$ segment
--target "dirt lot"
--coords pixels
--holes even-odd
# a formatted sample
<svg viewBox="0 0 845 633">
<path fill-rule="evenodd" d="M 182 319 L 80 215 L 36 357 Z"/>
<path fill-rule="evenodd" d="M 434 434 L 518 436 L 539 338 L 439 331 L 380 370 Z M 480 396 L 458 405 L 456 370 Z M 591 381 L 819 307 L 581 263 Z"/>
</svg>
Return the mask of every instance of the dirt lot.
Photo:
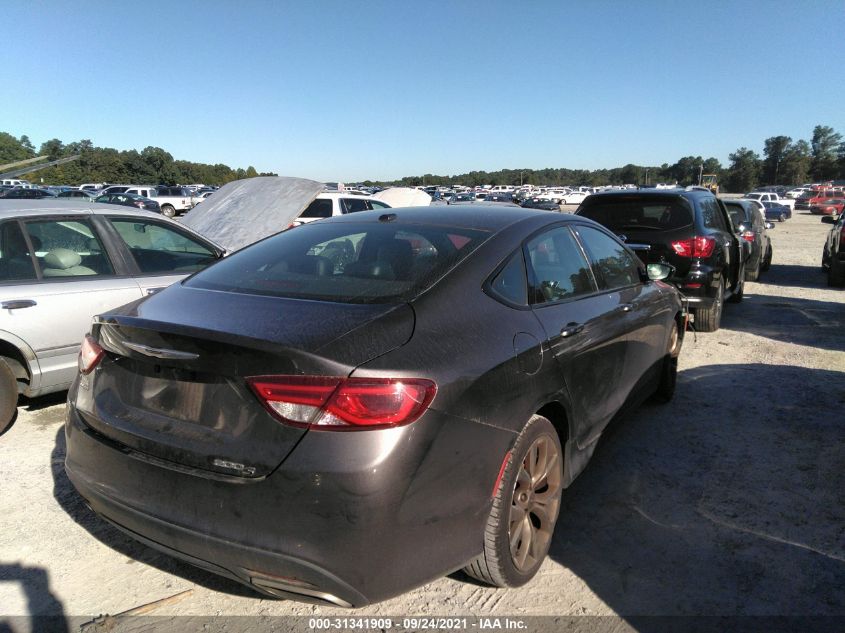
<svg viewBox="0 0 845 633">
<path fill-rule="evenodd" d="M 587 470 L 567 492 L 549 558 L 532 584 L 512 591 L 482 587 L 456 573 L 389 601 L 353 612 L 292 602 L 270 600 L 135 543 L 93 515 L 79 500 L 64 474 L 63 396 L 27 402 L 14 426 L 0 438 L 0 631 L 26 631 L 44 627 L 13 616 L 56 615 L 70 619 L 50 621 L 55 630 L 73 630 L 96 615 L 121 612 L 191 589 L 192 593 L 153 611 L 163 626 L 171 616 L 251 615 L 240 629 L 257 631 L 275 615 L 558 616 L 621 615 L 629 625 L 640 615 L 845 615 L 845 370 L 845 290 L 827 288 L 819 264 L 826 226 L 813 216 L 801 214 L 771 230 L 775 263 L 758 283 L 747 283 L 745 301 L 727 307 L 722 329 L 714 334 L 688 334 L 683 350 L 677 395 L 671 405 L 648 405 L 616 424 L 601 444 Z M 122 630 L 141 630 L 124 622 Z M 232 619 L 226 630 L 238 630 Z"/>
</svg>

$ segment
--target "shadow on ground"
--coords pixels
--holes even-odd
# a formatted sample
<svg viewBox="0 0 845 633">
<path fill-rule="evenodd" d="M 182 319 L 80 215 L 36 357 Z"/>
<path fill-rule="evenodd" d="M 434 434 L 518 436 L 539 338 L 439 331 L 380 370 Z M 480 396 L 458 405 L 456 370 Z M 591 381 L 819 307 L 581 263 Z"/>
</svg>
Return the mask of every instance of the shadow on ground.
<svg viewBox="0 0 845 633">
<path fill-rule="evenodd" d="M 43 567 L 22 565 L 18 563 L 0 563 L 0 582 L 19 585 L 26 598 L 28 612 L 33 616 L 6 616 L 0 611 L 0 633 L 16 633 L 23 630 L 29 630 L 47 633 L 67 633 L 70 629 L 62 603 L 50 588 L 48 571 Z"/>
<path fill-rule="evenodd" d="M 773 296 L 762 294 L 746 294 L 742 302 L 736 305 L 731 305 L 723 312 L 722 327 L 729 330 L 745 332 L 779 341 L 828 350 L 845 351 L 845 303 Z M 845 360 L 841 369 L 845 369 Z"/>
<path fill-rule="evenodd" d="M 272 599 L 231 580 L 208 572 L 161 553 L 133 539 L 102 519 L 89 508 L 68 479 L 64 467 L 66 452 L 66 441 L 63 427 L 60 427 L 56 436 L 55 446 L 51 455 L 51 467 L 54 484 L 53 495 L 57 502 L 74 521 L 99 541 L 128 558 L 141 562 L 209 589 L 233 595 L 258 599 Z"/>
<path fill-rule="evenodd" d="M 841 415 L 845 402 L 845 373 L 752 364 L 706 366 L 681 372 L 675 402 L 670 406 L 648 405 L 618 422 L 597 450 L 588 468 L 566 493 L 550 556 L 582 579 L 597 596 L 619 615 L 845 615 L 845 420 Z M 748 390 L 768 390 L 767 403 L 748 405 Z"/>
</svg>

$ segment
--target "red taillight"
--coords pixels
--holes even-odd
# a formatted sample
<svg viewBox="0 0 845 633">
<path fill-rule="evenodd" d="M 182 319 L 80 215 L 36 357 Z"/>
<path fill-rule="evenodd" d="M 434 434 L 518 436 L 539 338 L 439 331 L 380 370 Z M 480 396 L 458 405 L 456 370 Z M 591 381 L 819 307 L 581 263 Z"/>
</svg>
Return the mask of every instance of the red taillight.
<svg viewBox="0 0 845 633">
<path fill-rule="evenodd" d="M 80 348 L 78 359 L 78 367 L 80 372 L 85 376 L 95 369 L 105 354 L 104 350 L 90 335 L 86 335 Z"/>
<path fill-rule="evenodd" d="M 748 230 L 741 233 L 741 237 L 746 241 L 750 243 L 754 243 L 755 235 L 753 231 Z"/>
<path fill-rule="evenodd" d="M 268 410 L 281 421 L 296 426 L 330 430 L 346 430 L 394 427 L 411 423 L 420 417 L 432 400 L 436 392 L 436 385 L 432 381 L 420 379 L 349 378 L 302 376 L 259 376 L 246 379 L 250 386 Z"/>
<path fill-rule="evenodd" d="M 715 238 L 704 236 L 698 236 L 687 240 L 671 242 L 671 246 L 680 257 L 702 258 L 706 258 L 712 255 L 715 249 L 716 243 Z"/>
</svg>

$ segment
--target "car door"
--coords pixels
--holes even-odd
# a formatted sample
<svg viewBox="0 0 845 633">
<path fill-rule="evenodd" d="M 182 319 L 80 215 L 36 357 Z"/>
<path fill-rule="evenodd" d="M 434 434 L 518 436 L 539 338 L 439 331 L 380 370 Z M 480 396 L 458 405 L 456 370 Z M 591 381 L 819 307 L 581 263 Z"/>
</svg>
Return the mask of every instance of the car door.
<svg viewBox="0 0 845 633">
<path fill-rule="evenodd" d="M 136 216 L 106 216 L 104 220 L 111 231 L 124 248 L 129 267 L 142 293 L 146 295 L 152 294 L 182 279 L 188 275 L 198 271 L 222 257 L 222 251 L 210 243 L 184 230 L 163 221 Z"/>
<path fill-rule="evenodd" d="M 21 342 L 34 353 L 34 361 L 29 361 L 40 370 L 30 386 L 30 393 L 57 391 L 68 386 L 76 375 L 78 350 L 83 337 L 89 330 L 93 316 L 139 298 L 141 294 L 138 286 L 115 261 L 89 216 L 37 217 L 4 221 L 0 227 L 2 242 L 0 272 L 0 330 Z"/>
<path fill-rule="evenodd" d="M 615 325 L 624 337 L 626 349 L 624 367 L 620 380 L 616 402 L 621 406 L 631 393 L 637 390 L 653 376 L 664 356 L 667 324 L 675 317 L 663 299 L 659 286 L 648 281 L 639 259 L 614 237 L 599 228 L 578 224 L 575 228 L 577 236 L 589 258 L 599 287 L 618 306 Z"/>
<path fill-rule="evenodd" d="M 554 356 L 569 394 L 573 416 L 574 438 L 580 449 L 592 442 L 618 410 L 624 400 L 619 391 L 625 368 L 626 336 L 621 317 L 621 303 L 618 293 L 600 291 L 594 274 L 581 247 L 572 231 L 566 226 L 558 226 L 538 234 L 525 244 L 525 260 L 528 267 L 530 298 L 534 312 L 546 334 L 546 346 Z"/>
</svg>

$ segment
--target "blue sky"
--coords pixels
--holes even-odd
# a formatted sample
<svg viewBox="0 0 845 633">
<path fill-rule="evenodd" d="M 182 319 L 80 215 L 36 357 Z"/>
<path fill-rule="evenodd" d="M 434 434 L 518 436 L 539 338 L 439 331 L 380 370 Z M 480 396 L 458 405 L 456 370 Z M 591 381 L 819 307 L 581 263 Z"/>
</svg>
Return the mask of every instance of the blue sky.
<svg viewBox="0 0 845 633">
<path fill-rule="evenodd" d="M 727 165 L 729 154 L 743 145 L 762 153 L 764 138 L 780 134 L 809 140 L 816 124 L 828 125 L 845 134 L 845 105 L 841 88 L 845 63 L 845 5 L 842 1 L 610 2 L 445 2 L 225 1 L 63 2 L 5 0 L 0 55 L 6 79 L 0 95 L 0 131 L 29 135 L 36 145 L 55 137 L 67 142 L 89 137 L 98 146 L 140 150 L 149 145 L 165 148 L 176 158 L 326 180 L 392 179 L 425 173 L 452 174 L 478 169 L 565 167 L 593 169 L 628 164 L 658 165 L 688 155 L 714 156 Z"/>
</svg>

